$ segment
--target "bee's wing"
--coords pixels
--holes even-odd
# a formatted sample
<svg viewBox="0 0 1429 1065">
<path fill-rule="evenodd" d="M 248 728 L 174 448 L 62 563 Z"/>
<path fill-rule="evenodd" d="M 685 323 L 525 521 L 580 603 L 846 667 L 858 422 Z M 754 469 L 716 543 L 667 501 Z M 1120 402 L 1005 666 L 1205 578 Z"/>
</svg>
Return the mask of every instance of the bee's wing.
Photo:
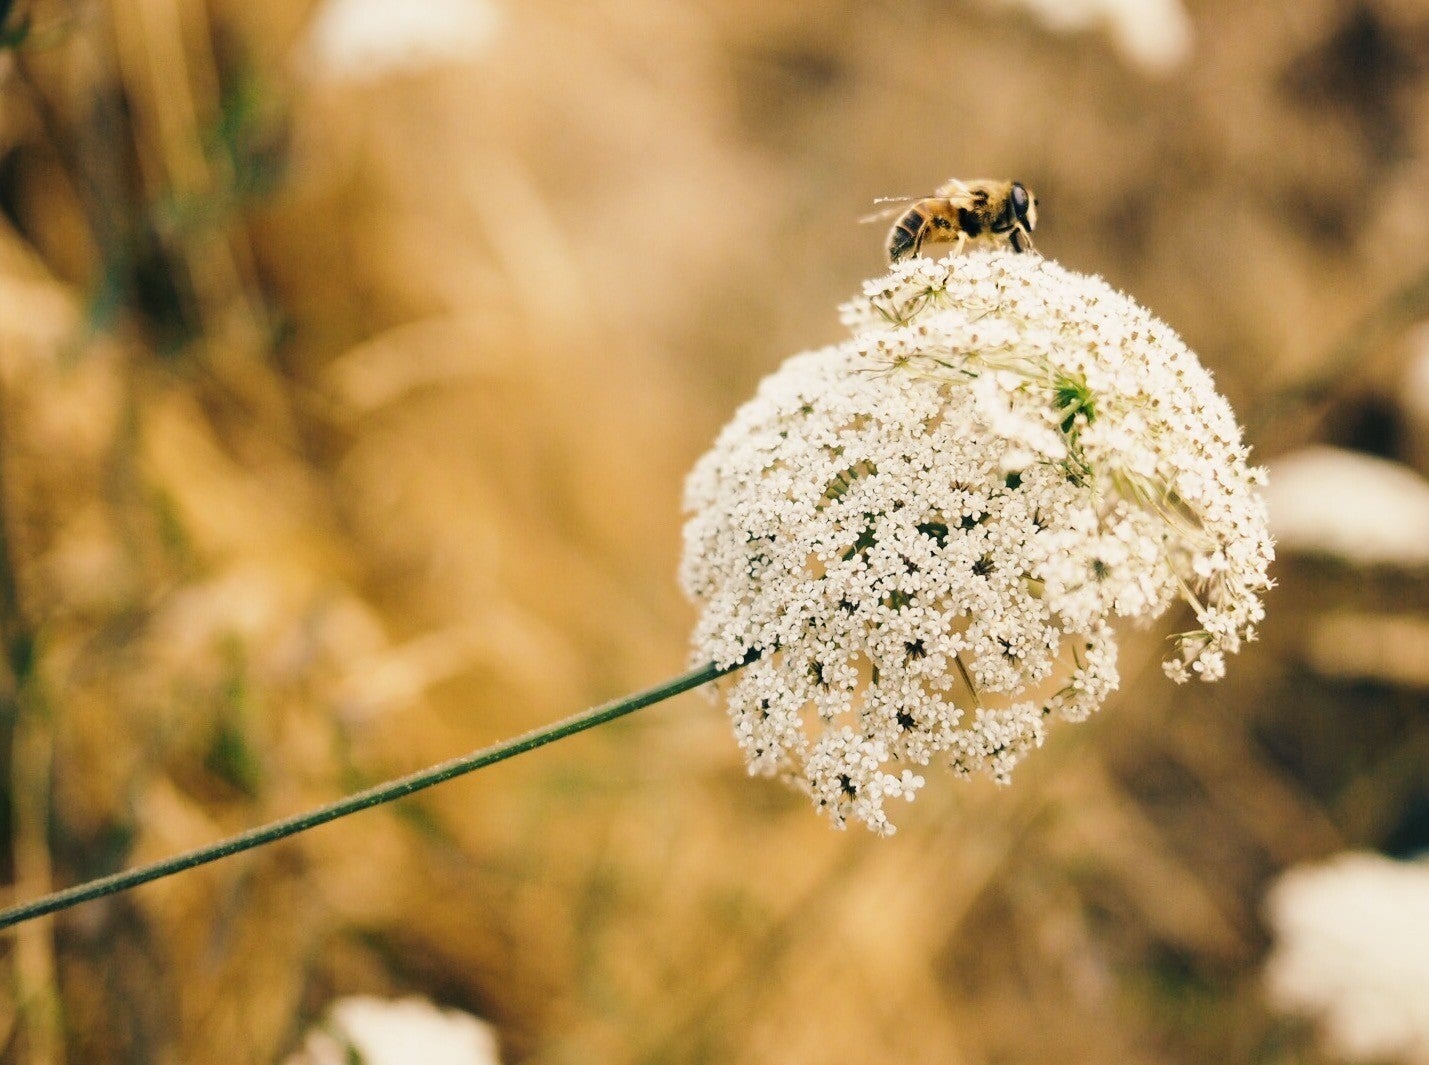
<svg viewBox="0 0 1429 1065">
<path fill-rule="evenodd" d="M 955 179 L 951 179 L 936 190 L 936 197 L 959 203 L 965 203 L 972 198 L 972 192 L 968 185 L 962 181 Z"/>
<path fill-rule="evenodd" d="M 892 203 L 894 206 L 884 208 L 859 218 L 859 223 L 870 223 L 890 219 L 902 213 L 908 205 L 916 201 L 920 197 L 912 196 L 897 196 L 895 197 L 880 197 L 872 201 L 876 204 Z"/>
</svg>

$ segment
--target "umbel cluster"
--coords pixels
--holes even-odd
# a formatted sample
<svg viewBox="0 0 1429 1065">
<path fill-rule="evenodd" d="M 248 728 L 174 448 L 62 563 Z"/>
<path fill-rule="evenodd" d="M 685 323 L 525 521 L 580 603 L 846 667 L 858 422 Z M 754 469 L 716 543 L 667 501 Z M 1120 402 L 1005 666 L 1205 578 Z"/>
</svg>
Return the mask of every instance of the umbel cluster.
<svg viewBox="0 0 1429 1065">
<path fill-rule="evenodd" d="M 1260 486 L 1232 412 L 1195 356 L 1169 327 L 1105 283 L 1034 256 L 997 250 L 898 263 L 841 310 L 852 336 L 840 345 L 795 356 L 765 380 L 689 475 L 682 584 L 702 610 L 694 638 L 696 659 L 727 665 L 758 656 L 722 686 L 751 773 L 780 777 L 805 790 L 838 826 L 850 819 L 891 834 L 885 800 L 913 798 L 928 764 L 1005 780 L 1022 755 L 1042 743 L 1049 721 L 1085 719 L 1118 687 L 1116 624 L 1151 622 L 1179 599 L 1191 604 L 1197 628 L 1174 636 L 1165 670 L 1173 680 L 1221 678 L 1226 656 L 1254 637 L 1273 553 Z"/>
</svg>

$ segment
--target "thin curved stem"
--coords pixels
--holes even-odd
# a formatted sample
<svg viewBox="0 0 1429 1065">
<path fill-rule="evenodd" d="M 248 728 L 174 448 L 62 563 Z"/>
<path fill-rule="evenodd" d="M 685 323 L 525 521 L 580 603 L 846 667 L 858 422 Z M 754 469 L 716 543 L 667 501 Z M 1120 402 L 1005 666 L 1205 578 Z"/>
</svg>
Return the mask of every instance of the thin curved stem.
<svg viewBox="0 0 1429 1065">
<path fill-rule="evenodd" d="M 83 883 L 0 911 L 0 929 L 121 891 L 275 841 L 377 805 L 384 804 L 640 710 L 729 674 L 758 657 L 753 651 L 743 662 L 721 667 L 711 663 L 640 692 L 601 705 L 496 744 L 367 789 L 315 809 L 264 825 L 223 840 L 141 867 Z"/>
</svg>

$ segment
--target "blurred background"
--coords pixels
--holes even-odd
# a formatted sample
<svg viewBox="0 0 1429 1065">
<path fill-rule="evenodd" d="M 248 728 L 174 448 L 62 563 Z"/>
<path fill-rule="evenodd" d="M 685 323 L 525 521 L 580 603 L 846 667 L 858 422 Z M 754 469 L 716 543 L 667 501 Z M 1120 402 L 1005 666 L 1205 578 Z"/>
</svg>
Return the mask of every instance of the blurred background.
<svg viewBox="0 0 1429 1065">
<path fill-rule="evenodd" d="M 0 3 L 0 637 L 0 861 L 7 903 L 177 851 L 523 730 L 681 671 L 693 612 L 676 589 L 682 475 L 760 378 L 791 353 L 840 339 L 835 306 L 883 268 L 883 227 L 856 224 L 876 196 L 926 193 L 950 176 L 1020 178 L 1040 196 L 1039 249 L 1072 269 L 1102 274 L 1176 327 L 1213 370 L 1274 474 L 1272 508 L 1282 547 L 1264 635 L 1216 686 L 1175 688 L 1160 676 L 1160 631 L 1123 642 L 1123 691 L 1094 722 L 1061 729 L 1004 790 L 934 774 L 891 840 L 834 831 L 797 795 L 746 774 L 721 710 L 696 694 L 396 805 L 25 927 L 0 940 L 0 1063 L 318 1061 L 303 1033 L 344 996 L 419 997 L 489 1021 L 507 1063 L 1258 1063 L 1429 1059 L 1429 1027 L 1394 1045 L 1338 1040 L 1312 988 L 1368 935 L 1320 952 L 1295 1010 L 1264 976 L 1278 924 L 1265 896 L 1282 871 L 1356 849 L 1403 860 L 1429 845 L 1429 8 L 1422 0 L 807 0 L 797 5 L 726 0 L 16 0 Z M 1424 1008 L 1428 976 L 1401 988 L 1401 1012 Z M 402 1061 L 446 1060 L 412 1040 Z"/>
</svg>

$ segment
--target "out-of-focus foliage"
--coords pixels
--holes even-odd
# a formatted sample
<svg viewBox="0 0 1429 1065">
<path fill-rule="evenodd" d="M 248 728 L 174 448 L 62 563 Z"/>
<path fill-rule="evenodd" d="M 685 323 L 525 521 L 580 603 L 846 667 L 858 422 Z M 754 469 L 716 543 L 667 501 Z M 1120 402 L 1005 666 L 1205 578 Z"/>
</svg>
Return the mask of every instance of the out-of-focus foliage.
<svg viewBox="0 0 1429 1065">
<path fill-rule="evenodd" d="M 1315 440 L 1424 464 L 1422 404 L 1400 403 L 1429 248 L 1429 15 L 1411 0 L 1195 0 L 1184 59 L 1149 70 L 1094 24 L 1059 32 L 1022 4 L 492 0 L 443 43 L 331 30 L 332 13 L 278 0 L 16 0 L 0 60 L 0 427 L 5 662 L 0 853 L 18 897 L 159 856 L 534 725 L 677 671 L 693 614 L 675 592 L 681 477 L 755 380 L 789 354 L 838 336 L 834 306 L 881 266 L 881 230 L 855 224 L 874 196 L 925 192 L 947 177 L 1019 177 L 1039 193 L 1041 251 L 1128 290 L 1186 336 L 1246 418 L 1261 459 Z M 1059 736 L 1011 789 L 941 786 L 913 807 L 891 842 L 834 832 L 780 788 L 746 778 L 722 714 L 694 697 L 413 800 L 27 927 L 0 951 L 0 1061 L 281 1061 L 336 996 L 420 994 L 495 1021 L 507 1060 L 538 1062 L 994 1061 L 1315 1062 L 1308 1033 L 1271 1017 L 1259 996 L 1262 888 L 1279 868 L 1353 844 L 1403 851 L 1425 843 L 1429 738 L 1422 674 L 1326 666 L 1323 626 L 1346 616 L 1390 621 L 1423 659 L 1428 591 L 1421 571 L 1292 557 L 1279 566 L 1264 639 L 1216 690 L 1175 690 L 1160 677 L 1158 632 L 1127 642 L 1122 697 L 1094 725 Z"/>
</svg>

